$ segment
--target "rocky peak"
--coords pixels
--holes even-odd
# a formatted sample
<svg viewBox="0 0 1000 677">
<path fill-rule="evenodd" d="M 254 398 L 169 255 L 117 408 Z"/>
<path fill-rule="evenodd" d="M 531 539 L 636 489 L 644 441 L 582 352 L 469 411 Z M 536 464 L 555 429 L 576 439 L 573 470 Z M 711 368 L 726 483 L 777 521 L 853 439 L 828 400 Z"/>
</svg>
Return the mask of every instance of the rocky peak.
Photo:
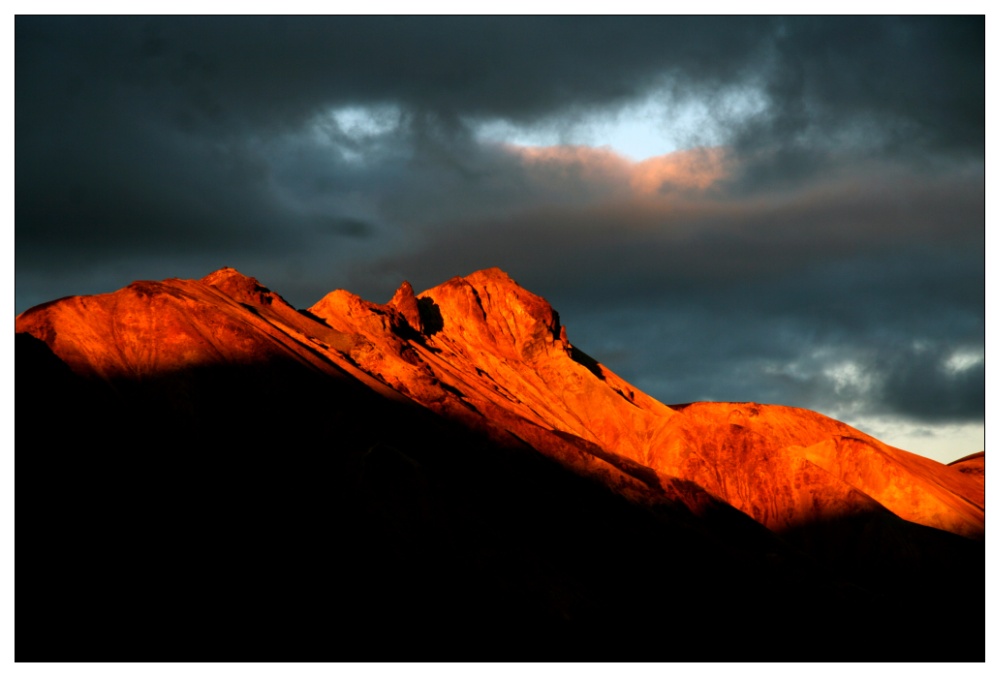
<svg viewBox="0 0 1000 677">
<path fill-rule="evenodd" d="M 475 272 L 465 277 L 456 277 L 421 294 L 420 298 L 439 315 L 443 332 L 454 339 L 476 342 L 511 356 L 530 358 L 561 341 L 562 333 L 558 315 L 547 301 L 520 286 L 505 272 L 497 267 Z"/>
<path fill-rule="evenodd" d="M 284 300 L 262 284 L 255 278 L 244 275 L 232 267 L 224 267 L 204 277 L 200 281 L 204 284 L 211 286 L 237 301 L 241 303 L 247 303 L 255 305 L 271 305 L 277 299 Z"/>
</svg>

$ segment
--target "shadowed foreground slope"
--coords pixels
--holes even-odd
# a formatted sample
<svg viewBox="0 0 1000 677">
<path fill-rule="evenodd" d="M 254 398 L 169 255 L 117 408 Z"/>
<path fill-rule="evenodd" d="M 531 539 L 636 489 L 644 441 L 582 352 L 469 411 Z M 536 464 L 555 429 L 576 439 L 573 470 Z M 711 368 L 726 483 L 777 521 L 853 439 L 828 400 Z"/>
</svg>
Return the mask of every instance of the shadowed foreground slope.
<svg viewBox="0 0 1000 677">
<path fill-rule="evenodd" d="M 571 344 L 552 307 L 496 269 L 455 279 L 418 296 L 405 284 L 387 305 L 372 304 L 341 290 L 300 312 L 253 279 L 226 268 L 198 281 L 138 282 L 114 294 L 65 299 L 31 309 L 16 319 L 17 660 L 730 660 L 982 660 L 983 598 L 983 481 L 973 473 L 918 458 L 813 412 L 767 405 L 706 403 L 670 408 L 642 394 Z"/>
</svg>

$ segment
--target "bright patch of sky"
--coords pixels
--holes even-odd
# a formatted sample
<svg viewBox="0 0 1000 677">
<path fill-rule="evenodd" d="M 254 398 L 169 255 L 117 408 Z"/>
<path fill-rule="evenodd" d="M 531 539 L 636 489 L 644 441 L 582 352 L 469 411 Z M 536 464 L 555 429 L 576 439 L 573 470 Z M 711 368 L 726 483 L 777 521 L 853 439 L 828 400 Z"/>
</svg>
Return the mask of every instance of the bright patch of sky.
<svg viewBox="0 0 1000 677">
<path fill-rule="evenodd" d="M 466 120 L 478 141 L 490 143 L 501 143 L 530 147 L 546 147 L 566 145 L 608 148 L 635 162 L 699 146 L 715 146 L 723 142 L 727 128 L 764 111 L 767 104 L 765 96 L 757 89 L 744 87 L 714 93 L 710 96 L 678 100 L 664 90 L 654 91 L 642 99 L 615 109 L 577 110 L 531 124 L 516 124 L 504 119 Z M 312 130 L 322 142 L 335 144 L 347 161 L 361 161 L 360 146 L 398 130 L 403 118 L 401 108 L 390 104 L 354 105 L 331 109 L 313 121 Z"/>
<path fill-rule="evenodd" d="M 716 94 L 709 98 L 689 99 L 679 103 L 664 92 L 655 92 L 638 101 L 615 110 L 595 110 L 547 120 L 531 125 L 518 125 L 500 119 L 474 123 L 475 135 L 481 141 L 530 146 L 580 145 L 594 147 L 608 147 L 623 156 L 637 162 L 669 153 L 698 146 L 715 146 L 723 142 L 725 129 L 728 125 L 754 116 L 766 109 L 766 98 L 758 90 L 742 88 Z"/>
<path fill-rule="evenodd" d="M 313 120 L 311 130 L 319 142 L 331 144 L 337 148 L 345 160 L 352 162 L 362 162 L 364 158 L 364 146 L 398 129 L 402 119 L 402 112 L 397 105 L 377 105 L 369 106 L 353 105 L 330 110 Z"/>
<path fill-rule="evenodd" d="M 952 373 L 958 373 L 971 368 L 984 361 L 984 351 L 960 350 L 955 352 L 946 359 L 943 366 Z"/>
<path fill-rule="evenodd" d="M 833 384 L 835 391 L 838 395 L 845 392 L 866 392 L 873 386 L 871 374 L 854 362 L 846 361 L 827 368 L 822 372 Z"/>
<path fill-rule="evenodd" d="M 954 424 L 942 424 L 926 427 L 895 419 L 859 416 L 839 419 L 889 445 L 939 461 L 946 464 L 973 453 L 985 450 L 985 425 L 980 423 Z"/>
<path fill-rule="evenodd" d="M 344 132 L 351 135 L 364 136 L 372 136 L 384 134 L 394 130 L 398 126 L 401 113 L 398 107 L 389 105 L 381 106 L 351 106 L 332 110 L 329 115 L 330 119 Z"/>
</svg>

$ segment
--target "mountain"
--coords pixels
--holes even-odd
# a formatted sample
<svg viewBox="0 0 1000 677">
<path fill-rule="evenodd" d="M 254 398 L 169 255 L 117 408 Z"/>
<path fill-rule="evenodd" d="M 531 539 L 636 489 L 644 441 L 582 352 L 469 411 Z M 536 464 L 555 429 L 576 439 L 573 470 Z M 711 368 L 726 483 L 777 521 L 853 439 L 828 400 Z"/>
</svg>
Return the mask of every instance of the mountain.
<svg viewBox="0 0 1000 677">
<path fill-rule="evenodd" d="M 26 660 L 751 660 L 983 660 L 985 643 L 969 639 L 984 630 L 984 454 L 944 465 L 893 447 L 816 412 L 771 404 L 706 402 L 667 406 L 646 395 L 575 346 L 552 306 L 495 268 L 455 278 L 417 295 L 405 281 L 387 304 L 374 304 L 344 290 L 333 291 L 307 310 L 298 310 L 254 279 L 226 267 L 200 280 L 138 281 L 115 293 L 62 299 L 30 309 L 16 318 L 17 570 L 17 660 Z"/>
</svg>

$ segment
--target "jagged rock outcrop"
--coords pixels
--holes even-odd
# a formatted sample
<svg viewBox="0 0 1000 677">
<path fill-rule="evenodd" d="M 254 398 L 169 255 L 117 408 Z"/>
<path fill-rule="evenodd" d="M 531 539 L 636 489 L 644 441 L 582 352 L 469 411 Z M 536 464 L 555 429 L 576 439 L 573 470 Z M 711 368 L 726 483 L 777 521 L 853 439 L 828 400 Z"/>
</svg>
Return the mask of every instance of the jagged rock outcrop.
<svg viewBox="0 0 1000 677">
<path fill-rule="evenodd" d="M 408 281 L 404 281 L 401 285 L 387 305 L 392 308 L 398 311 L 406 321 L 406 325 L 418 334 L 424 333 L 424 327 L 419 308 L 417 299 L 412 287 Z"/>
</svg>

